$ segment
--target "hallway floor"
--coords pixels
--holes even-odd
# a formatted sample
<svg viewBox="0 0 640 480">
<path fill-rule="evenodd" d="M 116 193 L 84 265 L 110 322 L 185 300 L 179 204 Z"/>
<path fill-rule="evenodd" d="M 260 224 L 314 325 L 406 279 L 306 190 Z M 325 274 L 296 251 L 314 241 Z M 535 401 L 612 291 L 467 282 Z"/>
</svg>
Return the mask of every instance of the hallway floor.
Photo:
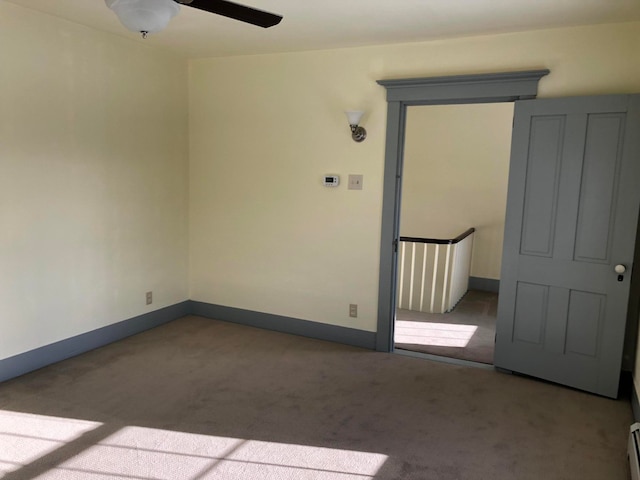
<svg viewBox="0 0 640 480">
<path fill-rule="evenodd" d="M 465 295 L 452 312 L 443 314 L 433 314 L 402 309 L 398 309 L 396 313 L 395 334 L 395 348 L 489 364 L 493 364 L 494 345 L 498 298 L 498 293 L 471 290 Z"/>
</svg>

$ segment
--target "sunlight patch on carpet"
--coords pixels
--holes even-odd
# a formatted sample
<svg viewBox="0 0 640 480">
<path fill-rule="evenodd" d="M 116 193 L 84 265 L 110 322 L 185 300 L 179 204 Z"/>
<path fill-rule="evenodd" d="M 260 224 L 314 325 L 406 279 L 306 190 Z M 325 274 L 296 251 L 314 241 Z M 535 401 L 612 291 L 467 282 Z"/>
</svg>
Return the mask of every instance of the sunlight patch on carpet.
<svg viewBox="0 0 640 480">
<path fill-rule="evenodd" d="M 467 346 L 478 328 L 476 325 L 453 324 L 439 323 L 406 321 L 396 320 L 394 337 L 395 343 L 431 346 L 454 347 L 463 348 Z"/>
<path fill-rule="evenodd" d="M 67 419 L 0 411 L 0 474 L 14 472 L 19 476 L 20 470 L 43 456 L 50 455 L 46 460 L 44 470 L 34 478 L 67 480 L 92 479 L 176 479 L 187 480 L 252 478 L 264 480 L 289 478 L 299 480 L 373 480 L 388 457 L 382 454 L 311 446 L 215 436 L 133 426 L 121 427 Z M 83 433 L 100 428 L 113 429 L 111 434 L 92 442 Z M 56 458 L 56 453 L 61 453 L 61 458 Z"/>
<path fill-rule="evenodd" d="M 0 478 L 5 474 L 15 471 L 79 438 L 84 434 L 102 425 L 102 423 L 79 420 L 6 411 L 0 411 Z"/>
</svg>

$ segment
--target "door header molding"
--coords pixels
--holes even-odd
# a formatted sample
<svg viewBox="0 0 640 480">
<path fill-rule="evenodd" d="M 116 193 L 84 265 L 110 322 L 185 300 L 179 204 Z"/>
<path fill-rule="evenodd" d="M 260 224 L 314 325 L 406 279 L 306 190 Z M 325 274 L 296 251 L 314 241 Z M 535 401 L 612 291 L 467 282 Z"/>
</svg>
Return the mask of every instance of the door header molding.
<svg viewBox="0 0 640 480">
<path fill-rule="evenodd" d="M 508 102 L 536 98 L 539 80 L 550 73 L 549 69 L 534 70 L 480 74 L 461 75 L 385 80 L 378 80 L 377 83 L 385 87 L 387 91 L 387 101 L 397 101 L 420 104 L 439 104 L 493 102 Z"/>
</svg>

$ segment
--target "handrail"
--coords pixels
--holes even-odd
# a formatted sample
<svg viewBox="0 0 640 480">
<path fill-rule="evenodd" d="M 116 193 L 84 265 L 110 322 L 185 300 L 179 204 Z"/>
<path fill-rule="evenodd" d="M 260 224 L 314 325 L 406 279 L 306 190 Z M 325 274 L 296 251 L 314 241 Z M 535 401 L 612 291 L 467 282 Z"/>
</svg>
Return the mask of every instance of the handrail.
<svg viewBox="0 0 640 480">
<path fill-rule="evenodd" d="M 409 237 L 400 237 L 399 240 L 402 241 L 419 243 L 442 244 L 454 244 L 458 243 L 463 240 L 470 235 L 475 232 L 475 228 L 470 228 L 464 232 L 456 237 L 452 239 L 435 239 L 431 238 Z"/>
</svg>

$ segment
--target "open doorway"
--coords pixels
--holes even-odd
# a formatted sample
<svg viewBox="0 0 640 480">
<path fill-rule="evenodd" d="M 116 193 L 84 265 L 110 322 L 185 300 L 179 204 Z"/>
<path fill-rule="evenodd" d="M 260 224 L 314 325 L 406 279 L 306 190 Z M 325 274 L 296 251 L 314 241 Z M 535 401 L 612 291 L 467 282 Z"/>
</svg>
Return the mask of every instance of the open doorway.
<svg viewBox="0 0 640 480">
<path fill-rule="evenodd" d="M 407 108 L 400 207 L 400 238 L 397 274 L 394 348 L 464 360 L 492 364 L 506 203 L 513 113 L 513 102 L 411 106 Z"/>
<path fill-rule="evenodd" d="M 382 213 L 380 272 L 376 350 L 393 352 L 398 254 L 400 239 L 400 207 L 407 110 L 410 106 L 457 104 L 515 102 L 503 259 L 501 271 L 494 365 L 501 370 L 518 372 L 613 398 L 618 395 L 621 360 L 624 356 L 625 328 L 629 331 L 630 282 L 625 282 L 626 264 L 616 262 L 624 258 L 629 265 L 633 262 L 638 212 L 638 185 L 637 142 L 631 141 L 640 121 L 640 96 L 631 95 L 561 98 L 536 100 L 538 82 L 549 70 L 377 81 L 387 89 L 387 125 Z M 621 247 L 615 257 L 610 256 L 612 244 Z"/>
<path fill-rule="evenodd" d="M 400 205 L 403 176 L 405 140 L 407 112 L 409 107 L 424 105 L 443 105 L 489 103 L 511 103 L 516 101 L 536 98 L 539 80 L 549 73 L 549 69 L 525 71 L 438 77 L 379 80 L 377 83 L 385 87 L 387 95 L 387 121 L 385 153 L 379 274 L 378 317 L 376 340 L 376 350 L 385 352 L 394 351 L 394 335 L 396 304 L 396 288 L 400 231 Z"/>
</svg>

